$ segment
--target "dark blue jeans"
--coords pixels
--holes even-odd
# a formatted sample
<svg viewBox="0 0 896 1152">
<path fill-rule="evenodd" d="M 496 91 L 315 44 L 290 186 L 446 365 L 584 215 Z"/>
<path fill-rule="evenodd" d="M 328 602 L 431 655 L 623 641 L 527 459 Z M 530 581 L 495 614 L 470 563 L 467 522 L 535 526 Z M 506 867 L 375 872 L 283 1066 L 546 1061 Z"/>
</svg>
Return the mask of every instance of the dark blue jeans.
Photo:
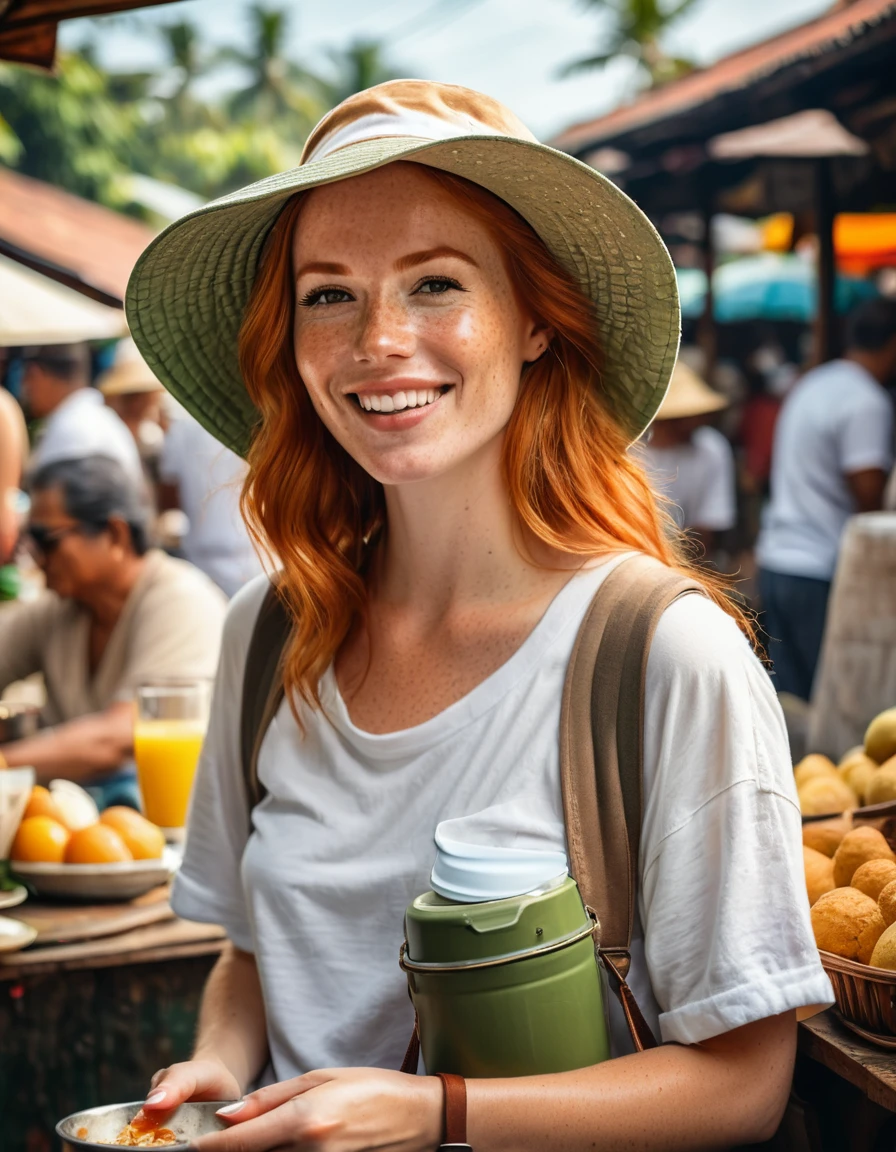
<svg viewBox="0 0 896 1152">
<path fill-rule="evenodd" d="M 777 692 L 787 692 L 809 701 L 822 641 L 831 582 L 815 578 L 783 574 L 759 569 L 759 588 L 762 605 L 762 623 L 768 638 L 768 653 L 773 665 L 774 683 Z"/>
</svg>

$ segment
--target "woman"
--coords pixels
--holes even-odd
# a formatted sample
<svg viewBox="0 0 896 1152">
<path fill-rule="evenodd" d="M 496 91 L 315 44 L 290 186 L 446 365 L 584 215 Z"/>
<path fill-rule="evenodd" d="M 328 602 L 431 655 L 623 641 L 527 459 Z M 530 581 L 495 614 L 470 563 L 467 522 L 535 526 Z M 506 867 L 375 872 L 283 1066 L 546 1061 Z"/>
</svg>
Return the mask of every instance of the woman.
<svg viewBox="0 0 896 1152">
<path fill-rule="evenodd" d="M 630 201 L 590 169 L 537 144 L 507 109 L 465 88 L 398 80 L 351 98 L 325 118 L 308 140 L 304 165 L 177 225 L 142 256 L 130 288 L 130 327 L 155 372 L 228 445 L 249 450 L 245 506 L 259 539 L 282 559 L 281 589 L 296 623 L 283 666 L 286 697 L 262 744 L 258 772 L 267 796 L 249 815 L 239 757 L 239 704 L 247 648 L 266 585 L 256 581 L 235 598 L 226 627 L 211 724 L 194 798 L 187 852 L 173 900 L 181 915 L 224 923 L 232 943 L 208 981 L 193 1060 L 157 1073 L 145 1109 L 159 1116 L 184 1099 L 238 1097 L 270 1066 L 276 1082 L 225 1111 L 233 1130 L 197 1141 L 200 1149 L 434 1150 L 443 1136 L 440 1082 L 397 1073 L 413 1018 L 396 958 L 405 905 L 428 885 L 436 825 L 451 819 L 454 839 L 565 851 L 556 744 L 563 676 L 580 622 L 602 578 L 628 553 L 644 551 L 681 570 L 687 567 L 642 473 L 625 452 L 659 407 L 674 359 L 679 321 L 673 269 L 658 237 Z M 645 723 L 645 811 L 633 983 L 665 1046 L 569 1074 L 468 1083 L 469 1139 L 475 1149 L 707 1148 L 765 1138 L 776 1128 L 787 1094 L 795 1044 L 794 1009 L 831 1000 L 808 927 L 795 799 L 782 721 L 766 676 L 736 624 L 743 621 L 704 572 L 709 597 L 685 596 L 663 615 L 650 655 Z M 615 1052 L 631 1051 L 614 1019 Z"/>
</svg>

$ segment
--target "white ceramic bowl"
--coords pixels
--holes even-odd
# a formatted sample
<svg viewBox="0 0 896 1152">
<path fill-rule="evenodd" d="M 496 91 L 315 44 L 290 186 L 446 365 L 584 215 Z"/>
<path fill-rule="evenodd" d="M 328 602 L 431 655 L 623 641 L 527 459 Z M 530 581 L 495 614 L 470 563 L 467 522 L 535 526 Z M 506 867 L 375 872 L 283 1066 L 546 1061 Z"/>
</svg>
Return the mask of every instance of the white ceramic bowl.
<svg viewBox="0 0 896 1152">
<path fill-rule="evenodd" d="M 117 1136 L 131 1121 L 142 1106 L 143 1101 L 103 1106 L 74 1113 L 59 1122 L 55 1130 L 63 1141 L 75 1148 L 103 1152 L 113 1144 Z M 180 1139 L 177 1144 L 165 1146 L 169 1152 L 185 1152 L 194 1138 L 223 1130 L 226 1126 L 215 1114 L 217 1110 L 232 1101 L 187 1103 L 182 1105 L 163 1123 Z M 84 1130 L 87 1137 L 78 1137 L 78 1132 Z"/>
<path fill-rule="evenodd" d="M 101 864 L 68 864 L 11 862 L 11 871 L 34 889 L 39 896 L 79 900 L 126 900 L 134 898 L 168 881 L 177 870 L 182 856 L 177 852 L 166 846 L 161 859 Z"/>
</svg>

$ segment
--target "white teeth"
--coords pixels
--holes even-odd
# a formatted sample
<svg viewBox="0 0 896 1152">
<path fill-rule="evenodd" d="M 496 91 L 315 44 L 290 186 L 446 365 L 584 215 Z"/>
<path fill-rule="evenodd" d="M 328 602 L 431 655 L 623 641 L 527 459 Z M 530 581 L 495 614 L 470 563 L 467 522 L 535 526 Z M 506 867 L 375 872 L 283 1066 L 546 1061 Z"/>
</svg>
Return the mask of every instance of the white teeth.
<svg viewBox="0 0 896 1152">
<path fill-rule="evenodd" d="M 382 412 L 386 413 L 402 411 L 408 408 L 422 407 L 432 403 L 441 396 L 440 389 L 425 389 L 401 391 L 394 394 L 377 395 L 373 394 L 358 394 L 357 398 L 362 408 L 366 411 Z"/>
</svg>

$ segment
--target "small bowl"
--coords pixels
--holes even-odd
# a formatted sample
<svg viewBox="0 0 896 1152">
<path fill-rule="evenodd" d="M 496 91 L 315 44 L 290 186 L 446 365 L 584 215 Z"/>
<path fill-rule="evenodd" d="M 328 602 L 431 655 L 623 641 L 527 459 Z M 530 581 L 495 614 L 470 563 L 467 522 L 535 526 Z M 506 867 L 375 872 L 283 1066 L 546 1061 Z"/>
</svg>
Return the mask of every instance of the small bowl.
<svg viewBox="0 0 896 1152">
<path fill-rule="evenodd" d="M 119 1134 L 131 1121 L 143 1105 L 142 1101 L 103 1106 L 74 1113 L 60 1121 L 55 1128 L 58 1136 L 72 1148 L 93 1150 L 103 1152 L 111 1146 Z M 223 1130 L 227 1127 L 216 1115 L 216 1111 L 232 1101 L 184 1103 L 164 1121 L 164 1126 L 170 1128 L 178 1138 L 178 1143 L 166 1146 L 172 1152 L 185 1152 L 194 1138 Z M 81 1129 L 87 1129 L 87 1137 L 79 1138 L 76 1134 Z"/>
</svg>

